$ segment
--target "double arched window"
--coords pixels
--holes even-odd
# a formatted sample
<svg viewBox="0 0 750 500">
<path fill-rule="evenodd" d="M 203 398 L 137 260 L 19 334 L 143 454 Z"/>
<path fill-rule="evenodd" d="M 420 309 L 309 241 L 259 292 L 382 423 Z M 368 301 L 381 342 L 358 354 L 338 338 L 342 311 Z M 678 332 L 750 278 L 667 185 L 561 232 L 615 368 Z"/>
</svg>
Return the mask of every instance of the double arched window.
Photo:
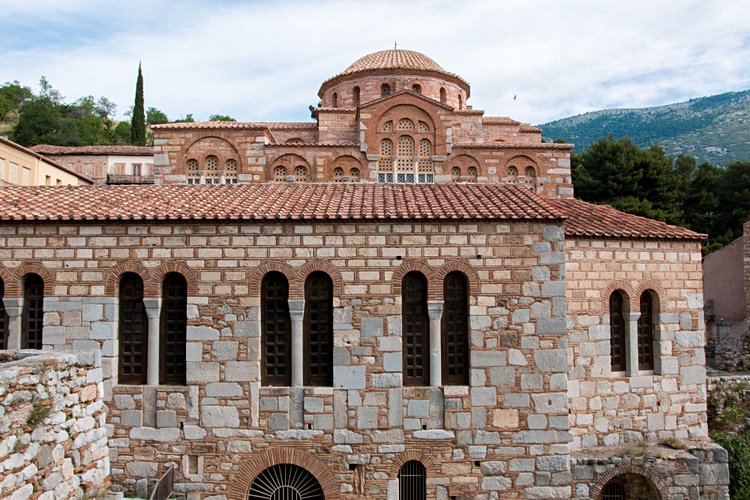
<svg viewBox="0 0 750 500">
<path fill-rule="evenodd" d="M 44 283 L 41 277 L 36 274 L 27 274 L 24 279 L 24 295 L 21 340 L 21 347 L 25 349 L 42 349 L 43 343 L 43 318 L 44 312 L 43 308 L 44 298 Z"/>
<path fill-rule="evenodd" d="M 289 303 L 289 284 L 287 278 L 281 273 L 274 271 L 265 275 L 261 284 L 262 346 L 262 384 L 272 386 L 291 386 L 293 382 L 293 346 L 298 345 L 303 349 L 302 384 L 309 386 L 331 386 L 333 382 L 333 282 L 327 274 L 319 271 L 311 273 L 307 278 L 305 284 L 305 305 L 301 328 L 302 339 L 294 339 Z"/>
<path fill-rule="evenodd" d="M 631 363 L 628 362 L 630 345 L 629 296 L 622 290 L 615 290 L 609 297 L 611 371 L 616 372 L 627 371 Z M 637 370 L 647 371 L 655 368 L 655 343 L 659 312 L 658 305 L 658 295 L 652 290 L 645 290 L 640 297 L 637 324 L 637 337 L 636 341 Z M 636 361 L 633 359 L 632 365 L 636 366 Z"/>
</svg>

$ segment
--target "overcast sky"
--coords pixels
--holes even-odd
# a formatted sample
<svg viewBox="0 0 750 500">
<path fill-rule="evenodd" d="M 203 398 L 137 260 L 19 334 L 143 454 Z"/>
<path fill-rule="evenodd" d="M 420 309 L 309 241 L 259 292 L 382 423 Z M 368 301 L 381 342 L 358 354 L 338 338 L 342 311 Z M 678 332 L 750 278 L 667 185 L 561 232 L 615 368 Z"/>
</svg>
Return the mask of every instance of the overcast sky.
<svg viewBox="0 0 750 500">
<path fill-rule="evenodd" d="M 598 109 L 660 105 L 706 95 L 750 88 L 750 7 L 743 0 L 627 1 L 578 0 L 472 1 L 241 1 L 0 0 L 0 82 L 16 80 L 37 90 L 41 74 L 70 101 L 86 95 L 104 96 L 116 103 L 120 118 L 132 105 L 138 62 L 143 64 L 146 107 L 158 107 L 173 119 L 191 112 L 200 121 L 215 113 L 230 115 L 241 121 L 309 121 L 308 105 L 317 103 L 319 85 L 366 53 L 397 47 L 425 53 L 448 71 L 459 74 L 471 84 L 469 104 L 491 116 L 507 116 L 534 124 Z"/>
</svg>

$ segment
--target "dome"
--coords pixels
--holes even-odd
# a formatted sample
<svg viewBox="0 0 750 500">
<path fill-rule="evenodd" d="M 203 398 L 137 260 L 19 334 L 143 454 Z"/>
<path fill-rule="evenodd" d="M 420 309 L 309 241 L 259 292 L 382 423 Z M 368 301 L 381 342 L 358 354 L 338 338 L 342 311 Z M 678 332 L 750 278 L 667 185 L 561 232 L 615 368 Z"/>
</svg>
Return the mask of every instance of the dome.
<svg viewBox="0 0 750 500">
<path fill-rule="evenodd" d="M 420 52 L 405 50 L 394 49 L 376 52 L 363 56 L 348 67 L 342 74 L 347 74 L 362 71 L 381 69 L 407 69 L 427 71 L 433 71 L 445 73 L 445 70 L 433 60 Z"/>
</svg>

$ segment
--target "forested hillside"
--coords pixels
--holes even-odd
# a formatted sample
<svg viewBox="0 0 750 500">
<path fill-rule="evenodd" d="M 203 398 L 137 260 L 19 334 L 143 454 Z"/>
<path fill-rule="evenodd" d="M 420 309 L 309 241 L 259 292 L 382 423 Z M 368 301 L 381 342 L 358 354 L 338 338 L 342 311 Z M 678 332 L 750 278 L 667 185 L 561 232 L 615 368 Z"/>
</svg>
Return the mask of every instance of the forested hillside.
<svg viewBox="0 0 750 500">
<path fill-rule="evenodd" d="M 738 161 L 750 161 L 750 90 L 697 98 L 686 102 L 647 108 L 625 109 L 613 109 L 591 112 L 539 125 L 545 138 L 551 140 L 561 139 L 576 145 L 576 150 L 580 152 L 596 141 L 611 134 L 615 139 L 629 137 L 637 146 L 645 147 L 658 143 L 670 156 L 676 157 L 683 153 L 694 156 L 698 163 L 707 162 L 721 166 Z"/>
</svg>

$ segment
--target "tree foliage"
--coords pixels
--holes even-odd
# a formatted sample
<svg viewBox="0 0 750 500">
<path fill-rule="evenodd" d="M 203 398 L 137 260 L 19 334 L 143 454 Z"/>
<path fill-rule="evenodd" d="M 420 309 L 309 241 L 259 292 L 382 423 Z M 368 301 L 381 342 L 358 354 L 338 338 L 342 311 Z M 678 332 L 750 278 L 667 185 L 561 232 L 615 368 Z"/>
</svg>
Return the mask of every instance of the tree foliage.
<svg viewBox="0 0 750 500">
<path fill-rule="evenodd" d="M 31 98 L 33 94 L 30 88 L 23 86 L 17 81 L 7 82 L 0 87 L 0 121 L 5 121 L 9 113 L 14 112 L 18 112 L 25 101 Z"/>
<path fill-rule="evenodd" d="M 235 120 L 232 116 L 218 114 L 214 114 L 209 116 L 208 120 L 211 121 L 221 121 L 236 122 L 236 118 Z"/>
<path fill-rule="evenodd" d="M 131 121 L 131 140 L 132 144 L 140 146 L 146 146 L 146 122 L 145 115 L 143 81 L 141 66 L 139 63 L 137 80 L 136 84 L 135 101 Z"/>
<path fill-rule="evenodd" d="M 146 112 L 146 122 L 149 126 L 159 124 L 169 123 L 169 119 L 165 113 L 158 109 L 153 107 L 149 107 Z"/>
</svg>

